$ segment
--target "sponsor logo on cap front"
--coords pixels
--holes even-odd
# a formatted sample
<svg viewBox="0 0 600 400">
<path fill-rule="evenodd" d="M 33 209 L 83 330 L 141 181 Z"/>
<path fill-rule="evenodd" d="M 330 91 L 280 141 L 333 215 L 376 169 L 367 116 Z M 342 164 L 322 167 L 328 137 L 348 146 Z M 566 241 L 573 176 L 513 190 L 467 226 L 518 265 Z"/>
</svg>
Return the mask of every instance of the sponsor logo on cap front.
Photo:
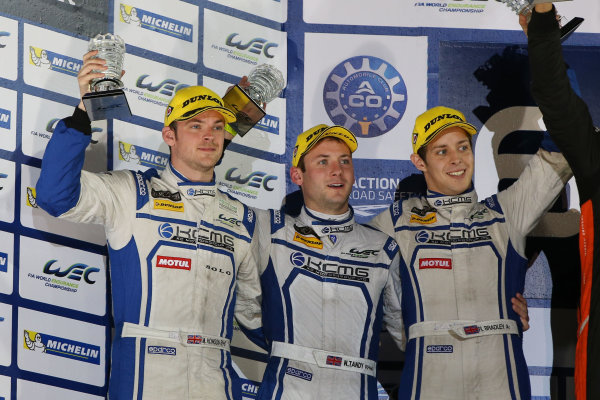
<svg viewBox="0 0 600 400">
<path fill-rule="evenodd" d="M 452 269 L 452 260 L 447 258 L 420 258 L 419 261 L 419 269 Z"/>
</svg>

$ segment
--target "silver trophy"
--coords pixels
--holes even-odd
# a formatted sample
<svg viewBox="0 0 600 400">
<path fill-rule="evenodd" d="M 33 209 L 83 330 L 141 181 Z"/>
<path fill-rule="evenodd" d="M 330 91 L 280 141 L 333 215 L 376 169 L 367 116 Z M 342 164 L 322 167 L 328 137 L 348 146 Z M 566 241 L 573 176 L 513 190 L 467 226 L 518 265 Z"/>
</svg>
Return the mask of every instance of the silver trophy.
<svg viewBox="0 0 600 400">
<path fill-rule="evenodd" d="M 570 0 L 499 0 L 504 3 L 510 8 L 517 14 L 522 14 L 527 15 L 532 12 L 533 9 L 536 4 L 545 3 L 564 1 L 572 1 Z M 562 17 L 561 20 L 561 41 L 565 40 L 580 26 L 584 19 L 579 17 L 576 17 L 571 20 L 566 23 L 567 24 L 562 25 Z"/>
<path fill-rule="evenodd" d="M 244 89 L 237 85 L 233 86 L 225 95 L 223 99 L 227 107 L 236 112 L 236 122 L 229 125 L 241 136 L 244 136 L 252 127 L 266 115 L 263 107 L 278 96 L 285 86 L 285 82 L 282 72 L 275 67 L 269 64 L 261 64 L 252 69 L 248 76 L 250 86 Z"/>
<path fill-rule="evenodd" d="M 128 118 L 131 114 L 123 88 L 121 77 L 125 51 L 125 43 L 123 39 L 117 35 L 108 33 L 106 34 L 99 34 L 90 40 L 88 47 L 88 51 L 97 50 L 98 52 L 94 58 L 100 58 L 106 61 L 107 70 L 94 70 L 94 72 L 101 72 L 105 74 L 103 78 L 95 78 L 90 83 L 91 92 L 83 96 L 83 101 L 88 115 L 92 121 L 113 118 Z"/>
</svg>

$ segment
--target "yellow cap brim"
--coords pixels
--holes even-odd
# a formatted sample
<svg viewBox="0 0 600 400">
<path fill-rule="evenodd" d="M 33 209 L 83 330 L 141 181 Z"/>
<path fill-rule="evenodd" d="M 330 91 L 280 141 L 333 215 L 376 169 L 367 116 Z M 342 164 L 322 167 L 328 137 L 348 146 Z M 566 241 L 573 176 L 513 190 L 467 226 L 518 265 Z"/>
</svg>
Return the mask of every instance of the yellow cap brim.
<svg viewBox="0 0 600 400">
<path fill-rule="evenodd" d="M 441 133 L 448 128 L 457 126 L 465 130 L 468 134 L 472 136 L 477 134 L 477 130 L 475 126 L 466 122 L 452 122 L 441 126 L 428 136 L 424 142 L 414 149 L 415 154 L 421 148 L 428 145 L 430 143 Z"/>
<path fill-rule="evenodd" d="M 206 111 L 213 110 L 218 112 L 224 117 L 225 123 L 229 124 L 236 121 L 236 117 L 234 113 L 230 110 L 226 108 L 222 107 L 217 107 L 209 106 L 191 110 L 181 115 L 176 117 L 171 115 L 165 122 L 165 127 L 176 121 L 182 121 L 190 119 Z"/>
</svg>

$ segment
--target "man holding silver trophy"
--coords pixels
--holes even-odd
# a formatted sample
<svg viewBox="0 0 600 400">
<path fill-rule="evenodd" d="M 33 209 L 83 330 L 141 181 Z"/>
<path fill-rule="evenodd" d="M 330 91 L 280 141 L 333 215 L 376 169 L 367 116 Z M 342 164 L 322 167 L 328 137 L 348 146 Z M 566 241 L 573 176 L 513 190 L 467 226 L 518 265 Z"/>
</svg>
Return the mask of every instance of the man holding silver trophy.
<svg viewBox="0 0 600 400">
<path fill-rule="evenodd" d="M 52 215 L 76 222 L 104 224 L 110 261 L 113 314 L 115 329 L 113 337 L 109 397 L 113 399 L 211 399 L 220 400 L 240 398 L 229 350 L 234 314 L 241 323 L 260 315 L 260 288 L 253 250 L 255 246 L 255 213 L 243 204 L 216 188 L 214 169 L 224 150 L 225 125 L 236 121 L 234 112 L 226 107 L 221 97 L 206 87 L 190 86 L 176 92 L 165 112 L 162 138 L 170 147 L 170 160 L 164 171 L 115 171 L 99 174 L 82 171 L 85 150 L 91 139 L 90 120 L 83 99 L 72 115 L 59 122 L 46 149 L 37 186 L 38 205 Z M 97 58 L 97 50 L 86 53 L 77 79 L 82 98 L 87 100 L 92 80 L 103 79 L 108 67 L 104 58 Z M 103 102 L 99 109 L 109 111 L 114 107 Z M 120 72 L 122 67 L 110 66 Z"/>
<path fill-rule="evenodd" d="M 575 393 L 578 400 L 600 399 L 600 290 L 599 286 L 600 266 L 600 179 L 600 131 L 594 124 L 587 106 L 572 88 L 567 72 L 567 68 L 561 51 L 560 32 L 555 9 L 551 3 L 535 5 L 529 24 L 523 15 L 519 21 L 528 35 L 530 65 L 532 78 L 532 93 L 542 113 L 547 130 L 568 161 L 574 173 L 578 187 L 581 205 L 580 240 L 581 276 L 581 294 L 578 315 L 578 335 L 575 365 Z"/>
</svg>

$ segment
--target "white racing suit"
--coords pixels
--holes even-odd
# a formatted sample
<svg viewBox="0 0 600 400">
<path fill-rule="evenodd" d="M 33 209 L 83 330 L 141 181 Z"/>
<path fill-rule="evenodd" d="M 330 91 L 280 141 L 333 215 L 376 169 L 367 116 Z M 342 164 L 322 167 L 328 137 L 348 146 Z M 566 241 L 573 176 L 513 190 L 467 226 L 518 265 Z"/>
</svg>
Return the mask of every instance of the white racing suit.
<svg viewBox="0 0 600 400">
<path fill-rule="evenodd" d="M 238 306 L 235 312 L 242 322 L 260 315 L 260 291 L 257 268 L 251 251 L 255 222 L 255 212 L 215 188 L 215 183 L 195 183 L 189 181 L 168 165 L 159 177 L 155 170 L 145 172 L 119 171 L 97 174 L 81 171 L 85 151 L 91 136 L 83 133 L 90 127 L 81 120 L 86 118 L 76 112 L 74 116 L 61 121 L 56 128 L 44 156 L 41 175 L 37 185 L 37 203 L 50 214 L 74 221 L 104 224 L 108 242 L 115 333 L 112 344 L 112 356 L 109 397 L 116 400 L 143 399 L 233 399 L 237 397 L 229 350 L 237 291 Z"/>
<path fill-rule="evenodd" d="M 398 246 L 388 235 L 355 223 L 352 211 L 347 219 L 338 222 L 319 219 L 304 208 L 296 219 L 279 211 L 261 212 L 259 218 L 261 284 L 263 291 L 263 329 L 270 348 L 270 356 L 258 394 L 258 399 L 377 399 L 376 363 L 379 345 L 379 336 L 383 320 L 398 343 L 403 343 L 399 297 Z"/>
<path fill-rule="evenodd" d="M 374 218 L 372 225 L 394 236 L 400 247 L 401 261 L 402 309 L 407 338 L 406 357 L 399 389 L 399 399 L 455 400 L 478 399 L 530 399 L 529 376 L 522 349 L 522 325 L 518 316 L 512 309 L 511 298 L 523 290 L 528 261 L 525 256 L 525 236 L 535 227 L 540 218 L 551 205 L 571 174 L 562 155 L 540 150 L 531 160 L 518 180 L 509 188 L 480 202 L 474 190 L 455 196 L 445 196 L 431 192 L 396 202 L 386 211 Z"/>
</svg>

